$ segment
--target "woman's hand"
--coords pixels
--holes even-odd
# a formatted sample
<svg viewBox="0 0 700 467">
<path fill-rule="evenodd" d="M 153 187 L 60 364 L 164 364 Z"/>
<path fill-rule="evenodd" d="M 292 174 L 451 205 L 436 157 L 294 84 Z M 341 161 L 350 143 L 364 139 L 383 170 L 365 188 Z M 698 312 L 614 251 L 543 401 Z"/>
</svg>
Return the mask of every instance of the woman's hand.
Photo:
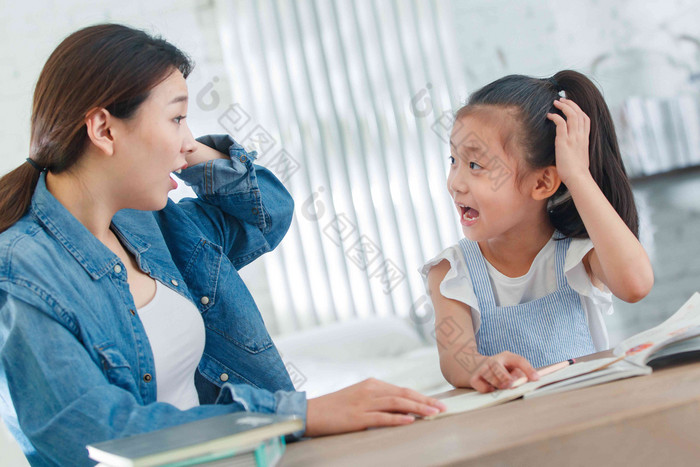
<svg viewBox="0 0 700 467">
<path fill-rule="evenodd" d="M 554 101 L 554 106 L 564 113 L 566 119 L 555 113 L 548 113 L 547 118 L 553 121 L 556 126 L 555 150 L 556 158 L 556 167 L 560 178 L 565 185 L 572 176 L 589 174 L 589 149 L 590 119 L 580 108 L 576 103 L 568 99 L 562 98 Z"/>
<path fill-rule="evenodd" d="M 416 418 L 412 414 L 427 416 L 446 410 L 444 404 L 410 389 L 399 387 L 371 378 L 328 395 L 308 400 L 305 436 L 317 436 L 357 431 L 372 427 L 404 425 L 412 423 Z"/>
<path fill-rule="evenodd" d="M 202 143 L 195 141 L 195 150 L 191 152 L 186 156 L 186 160 L 188 167 L 190 167 L 209 160 L 216 159 L 228 159 L 227 155 Z"/>
<path fill-rule="evenodd" d="M 492 356 L 486 357 L 472 374 L 469 382 L 471 387 L 480 392 L 484 393 L 491 392 L 497 389 L 506 389 L 510 387 L 514 381 L 522 377 L 526 377 L 531 381 L 535 381 L 539 379 L 538 373 L 525 358 L 519 355 L 506 351 Z"/>
</svg>

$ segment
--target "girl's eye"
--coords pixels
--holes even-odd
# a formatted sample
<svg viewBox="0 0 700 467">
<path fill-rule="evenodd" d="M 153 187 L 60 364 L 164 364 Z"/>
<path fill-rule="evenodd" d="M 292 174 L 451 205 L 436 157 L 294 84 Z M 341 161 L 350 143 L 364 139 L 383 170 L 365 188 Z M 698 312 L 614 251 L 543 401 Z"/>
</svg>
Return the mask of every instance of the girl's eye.
<svg viewBox="0 0 700 467">
<path fill-rule="evenodd" d="M 186 116 L 179 116 L 174 119 L 174 121 L 178 124 L 180 124 L 181 120 L 186 118 Z"/>
<path fill-rule="evenodd" d="M 475 170 L 481 169 L 482 168 L 478 163 L 471 161 L 469 164 L 470 169 Z"/>
<path fill-rule="evenodd" d="M 453 165 L 455 164 L 455 158 L 453 156 L 449 156 L 450 164 Z"/>
</svg>

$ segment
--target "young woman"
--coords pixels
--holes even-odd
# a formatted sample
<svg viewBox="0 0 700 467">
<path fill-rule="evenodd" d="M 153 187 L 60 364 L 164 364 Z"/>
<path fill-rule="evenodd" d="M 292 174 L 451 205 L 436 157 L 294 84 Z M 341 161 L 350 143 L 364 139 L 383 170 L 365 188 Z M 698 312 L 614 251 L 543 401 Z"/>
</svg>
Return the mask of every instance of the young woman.
<svg viewBox="0 0 700 467">
<path fill-rule="evenodd" d="M 309 401 L 295 390 L 252 298 L 236 271 L 280 243 L 291 222 L 293 203 L 287 191 L 269 171 L 253 164 L 255 153 L 247 153 L 228 136 L 209 136 L 194 140 L 186 124 L 188 92 L 185 79 L 193 67 L 187 57 L 170 43 L 122 25 L 107 24 L 85 28 L 67 37 L 50 56 L 35 87 L 29 159 L 0 180 L 0 413 L 33 465 L 90 465 L 84 445 L 240 410 L 299 415 L 307 422 L 301 435 L 313 436 L 412 422 L 415 414 L 428 415 L 444 408 L 439 402 L 412 391 L 370 379 L 335 393 Z M 169 175 L 175 170 L 198 196 L 174 204 L 167 195 L 176 185 Z"/>
</svg>

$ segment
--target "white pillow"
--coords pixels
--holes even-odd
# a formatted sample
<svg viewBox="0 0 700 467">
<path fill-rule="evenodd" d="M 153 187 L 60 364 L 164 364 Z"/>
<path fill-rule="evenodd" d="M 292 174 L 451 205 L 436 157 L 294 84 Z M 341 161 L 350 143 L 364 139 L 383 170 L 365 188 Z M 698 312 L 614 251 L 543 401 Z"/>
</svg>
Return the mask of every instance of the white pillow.
<svg viewBox="0 0 700 467">
<path fill-rule="evenodd" d="M 386 318 L 372 317 L 341 322 L 314 328 L 285 336 L 274 340 L 285 361 L 308 357 L 321 358 L 336 361 L 347 361 L 359 359 L 396 356 L 413 350 L 423 345 L 420 337 L 413 327 L 403 319 L 398 317 L 390 317 Z"/>
</svg>

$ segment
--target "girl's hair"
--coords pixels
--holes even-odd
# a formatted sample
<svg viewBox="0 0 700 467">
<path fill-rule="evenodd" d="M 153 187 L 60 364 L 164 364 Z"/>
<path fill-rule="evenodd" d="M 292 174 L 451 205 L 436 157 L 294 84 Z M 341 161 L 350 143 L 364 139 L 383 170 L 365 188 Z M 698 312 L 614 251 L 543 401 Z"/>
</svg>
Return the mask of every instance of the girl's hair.
<svg viewBox="0 0 700 467">
<path fill-rule="evenodd" d="M 553 102 L 563 90 L 567 99 L 571 99 L 591 118 L 589 146 L 590 170 L 593 178 L 611 204 L 632 232 L 638 237 L 638 216 L 630 184 L 624 168 L 610 112 L 600 92 L 591 80 L 582 74 L 571 70 L 564 70 L 549 78 L 541 79 L 520 75 L 509 75 L 487 85 L 470 95 L 468 103 L 457 112 L 457 119 L 490 106 L 495 106 L 510 111 L 516 120 L 515 143 L 524 153 L 523 159 L 529 168 L 534 169 L 555 165 L 555 146 L 556 126 L 545 114 L 552 113 L 563 114 L 553 106 Z M 588 238 L 588 234 L 572 199 L 568 194 L 567 189 L 563 184 L 549 200 L 548 214 L 553 226 L 566 237 Z"/>
<path fill-rule="evenodd" d="M 186 79 L 194 65 L 182 51 L 160 37 L 153 37 L 143 31 L 117 24 L 102 24 L 84 28 L 68 36 L 53 52 L 44 66 L 35 88 L 31 120 L 30 158 L 36 165 L 54 173 L 59 173 L 70 169 L 83 154 L 88 140 L 85 119 L 88 112 L 95 108 L 105 108 L 116 118 L 127 119 L 133 116 L 139 105 L 147 99 L 151 89 L 168 77 L 174 69 L 179 70 Z M 40 172 L 29 163 L 26 162 L 0 179 L 0 234 L 8 229 L 25 214 L 30 204 Z"/>
</svg>

